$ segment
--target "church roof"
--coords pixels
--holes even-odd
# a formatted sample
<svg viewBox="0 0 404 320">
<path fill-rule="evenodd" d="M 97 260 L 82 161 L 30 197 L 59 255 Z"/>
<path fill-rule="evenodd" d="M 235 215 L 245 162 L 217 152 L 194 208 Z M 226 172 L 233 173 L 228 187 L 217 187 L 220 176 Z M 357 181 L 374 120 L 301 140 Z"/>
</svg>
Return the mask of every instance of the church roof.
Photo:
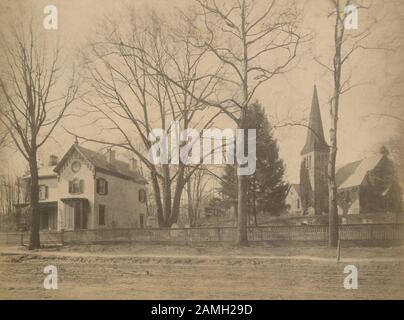
<svg viewBox="0 0 404 320">
<path fill-rule="evenodd" d="M 379 154 L 364 159 L 346 164 L 337 169 L 336 176 L 336 182 L 339 189 L 347 188 L 361 185 L 366 176 L 369 171 L 373 170 L 384 156 L 384 155 Z"/>
<path fill-rule="evenodd" d="M 102 154 L 78 145 L 79 144 L 73 144 L 69 150 L 54 169 L 55 172 L 58 172 L 62 165 L 67 159 L 73 150 L 76 150 L 83 156 L 97 169 L 104 172 L 117 176 L 128 179 L 132 179 L 136 182 L 143 183 L 148 183 L 145 179 L 139 172 L 130 170 L 129 164 L 125 162 L 115 159 L 112 163 L 108 162 L 107 157 Z"/>
<path fill-rule="evenodd" d="M 316 85 L 314 89 L 310 114 L 309 125 L 307 132 L 306 141 L 304 146 L 301 152 L 302 155 L 315 150 L 318 151 L 328 151 L 328 145 L 325 140 L 322 122 L 320 109 L 317 91 Z"/>
</svg>

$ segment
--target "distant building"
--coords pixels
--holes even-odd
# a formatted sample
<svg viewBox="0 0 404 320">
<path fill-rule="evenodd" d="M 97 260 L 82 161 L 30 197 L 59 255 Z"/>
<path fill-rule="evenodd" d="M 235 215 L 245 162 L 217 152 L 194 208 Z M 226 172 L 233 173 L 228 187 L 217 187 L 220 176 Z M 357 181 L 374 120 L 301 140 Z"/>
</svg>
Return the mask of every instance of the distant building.
<svg viewBox="0 0 404 320">
<path fill-rule="evenodd" d="M 300 215 L 302 211 L 301 205 L 300 186 L 299 184 L 290 184 L 285 201 L 286 206 L 289 213 L 295 215 Z"/>
<path fill-rule="evenodd" d="M 300 190 L 302 213 L 312 213 L 318 215 L 328 211 L 328 193 L 327 170 L 327 165 L 329 153 L 328 145 L 325 140 L 316 85 L 313 94 L 309 122 L 305 144 L 301 152 L 300 181 Z"/>
<path fill-rule="evenodd" d="M 338 210 L 339 214 L 362 214 L 380 212 L 390 212 L 394 213 L 402 211 L 402 191 L 394 167 L 392 160 L 388 158 L 388 150 L 382 146 L 380 154 L 358 161 L 347 164 L 338 169 L 336 175 L 336 180 L 338 187 Z"/>
<path fill-rule="evenodd" d="M 142 227 L 146 225 L 146 192 L 144 187 L 147 182 L 142 176 L 137 168 L 136 160 L 132 159 L 129 164 L 115 158 L 115 151 L 109 151 L 107 156 L 93 151 L 74 143 L 59 162 L 57 156 L 51 156 L 47 165 L 39 168 L 40 229 L 59 230 L 95 229 L 117 227 Z M 28 185 L 31 177 L 28 175 L 24 177 Z M 27 203 L 19 206 L 27 206 Z"/>
<path fill-rule="evenodd" d="M 338 211 L 340 215 L 388 212 L 395 213 L 402 211 L 402 190 L 392 161 L 388 156 L 388 150 L 382 146 L 380 154 L 347 164 L 337 168 L 336 179 L 338 190 L 337 200 L 338 204 Z M 301 152 L 300 184 L 292 184 L 285 200 L 288 206 L 289 213 L 295 215 L 320 215 L 328 212 L 328 191 L 327 168 L 329 153 L 329 147 L 325 140 L 317 91 L 316 87 L 314 87 L 309 123 L 305 144 Z"/>
</svg>

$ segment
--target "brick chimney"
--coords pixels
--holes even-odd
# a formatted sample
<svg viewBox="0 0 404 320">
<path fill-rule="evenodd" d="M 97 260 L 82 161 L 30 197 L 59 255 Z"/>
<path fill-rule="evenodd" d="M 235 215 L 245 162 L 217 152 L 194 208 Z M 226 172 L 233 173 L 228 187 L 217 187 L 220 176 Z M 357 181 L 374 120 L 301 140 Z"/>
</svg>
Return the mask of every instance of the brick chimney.
<svg viewBox="0 0 404 320">
<path fill-rule="evenodd" d="M 109 150 L 107 154 L 107 160 L 109 163 L 113 163 L 116 159 L 116 151 L 114 150 Z"/>
</svg>

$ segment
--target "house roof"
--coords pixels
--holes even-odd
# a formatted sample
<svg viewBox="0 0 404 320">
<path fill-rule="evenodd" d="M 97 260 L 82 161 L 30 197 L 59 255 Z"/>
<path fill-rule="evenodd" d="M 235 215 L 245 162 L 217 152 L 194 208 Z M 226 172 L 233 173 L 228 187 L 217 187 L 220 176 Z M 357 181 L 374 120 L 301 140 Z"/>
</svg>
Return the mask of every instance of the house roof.
<svg viewBox="0 0 404 320">
<path fill-rule="evenodd" d="M 300 184 L 290 184 L 289 187 L 287 194 L 288 195 L 291 189 L 294 189 L 297 194 L 300 195 Z"/>
<path fill-rule="evenodd" d="M 73 151 L 75 150 L 88 160 L 96 169 L 109 174 L 117 176 L 122 178 L 131 179 L 139 183 L 147 184 L 146 180 L 139 172 L 130 170 L 129 164 L 125 162 L 116 159 L 111 163 L 108 161 L 106 156 L 95 151 L 82 147 L 77 144 L 73 144 L 72 146 L 54 169 L 55 173 L 59 171 L 63 164 L 68 158 Z"/>
<path fill-rule="evenodd" d="M 301 152 L 302 155 L 315 150 L 322 151 L 328 151 L 328 145 L 325 141 L 320 109 L 317 91 L 316 85 L 314 89 L 310 114 L 309 127 L 307 132 L 306 141 L 304 146 Z"/>
<path fill-rule="evenodd" d="M 374 169 L 383 157 L 383 155 L 380 154 L 373 156 L 358 161 L 352 162 L 342 166 L 337 170 L 336 175 L 336 182 L 339 189 L 347 188 L 361 185 L 366 176 L 368 172 Z"/>
<path fill-rule="evenodd" d="M 300 193 L 300 184 L 292 184 L 291 183 L 290 188 L 293 188 L 299 195 Z"/>
<path fill-rule="evenodd" d="M 38 170 L 38 177 L 41 178 L 45 178 L 50 177 L 48 178 L 57 177 L 57 175 L 54 170 L 56 166 L 45 166 L 43 167 L 39 167 Z M 30 177 L 30 173 L 28 172 L 27 174 L 23 175 L 22 179 L 29 179 Z"/>
</svg>

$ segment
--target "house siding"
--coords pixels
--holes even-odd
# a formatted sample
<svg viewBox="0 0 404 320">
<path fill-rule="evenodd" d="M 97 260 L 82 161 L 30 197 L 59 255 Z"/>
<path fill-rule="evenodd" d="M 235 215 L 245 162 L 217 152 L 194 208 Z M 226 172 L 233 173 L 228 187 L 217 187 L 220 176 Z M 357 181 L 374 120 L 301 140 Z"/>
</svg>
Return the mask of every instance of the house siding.
<svg viewBox="0 0 404 320">
<path fill-rule="evenodd" d="M 95 217 L 94 219 L 96 228 L 107 228 L 118 227 L 122 228 L 129 227 L 140 227 L 140 216 L 142 213 L 145 221 L 146 221 L 146 204 L 139 201 L 139 189 L 145 189 L 143 184 L 136 183 L 131 180 L 121 178 L 101 172 L 96 171 L 95 179 L 101 178 L 104 179 L 108 182 L 108 193 L 105 195 L 98 194 L 95 190 Z M 98 216 L 99 205 L 105 205 L 105 225 L 99 225 Z"/>
<path fill-rule="evenodd" d="M 94 219 L 94 197 L 95 193 L 94 176 L 94 167 L 75 150 L 70 157 L 66 161 L 60 171 L 58 186 L 58 229 L 73 230 L 74 228 L 74 212 L 73 207 L 66 202 L 61 200 L 64 198 L 69 198 L 73 197 L 86 199 L 88 200 L 87 221 L 87 228 L 97 228 Z M 69 192 L 69 182 L 76 178 L 81 180 L 83 180 L 83 192 L 78 194 L 73 194 Z M 81 169 L 77 172 L 72 172 L 71 165 L 74 161 L 79 161 L 81 164 Z"/>
</svg>

